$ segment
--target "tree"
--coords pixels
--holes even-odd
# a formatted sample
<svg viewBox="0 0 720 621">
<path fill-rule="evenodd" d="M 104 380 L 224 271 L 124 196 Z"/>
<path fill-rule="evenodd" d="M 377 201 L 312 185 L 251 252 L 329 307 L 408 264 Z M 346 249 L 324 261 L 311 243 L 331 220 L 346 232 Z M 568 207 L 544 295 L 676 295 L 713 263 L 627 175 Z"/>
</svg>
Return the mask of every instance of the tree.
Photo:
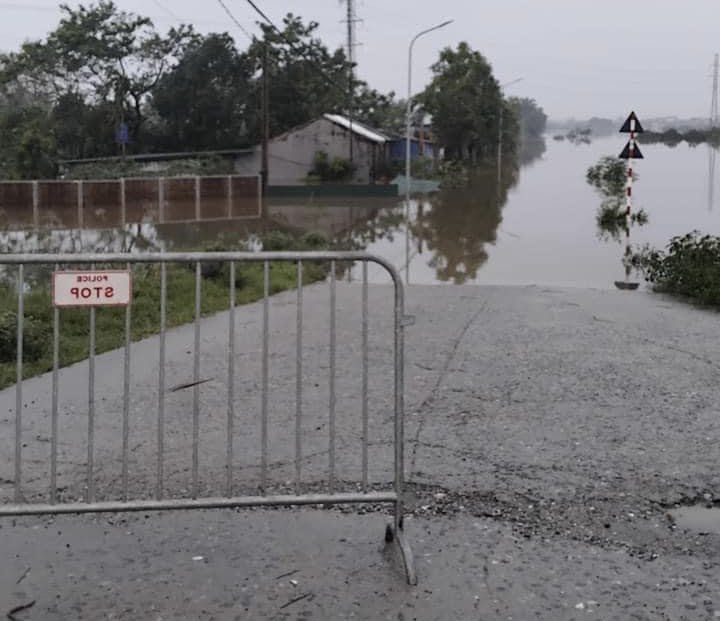
<svg viewBox="0 0 720 621">
<path fill-rule="evenodd" d="M 283 19 L 283 28 L 279 33 L 267 24 L 260 24 L 263 31 L 263 39 L 254 41 L 246 52 L 255 70 L 262 71 L 266 51 L 269 76 L 270 120 L 270 135 L 277 135 L 320 116 L 325 113 L 344 113 L 350 106 L 350 66 L 342 49 L 332 52 L 314 35 L 319 25 L 314 20 L 305 25 L 300 18 L 290 13 Z M 262 81 L 256 79 L 251 96 L 258 104 L 250 120 L 252 139 L 257 143 L 261 138 L 260 108 Z"/>
<path fill-rule="evenodd" d="M 624 161 L 615 157 L 609 156 L 605 156 L 587 170 L 586 177 L 587 182 L 597 190 L 606 198 L 622 198 L 624 194 L 627 180 L 627 170 Z"/>
<path fill-rule="evenodd" d="M 402 100 L 396 100 L 393 92 L 385 95 L 374 89 L 370 89 L 367 85 L 362 84 L 355 95 L 353 112 L 355 119 L 365 124 L 382 131 L 389 135 L 403 135 L 405 131 L 406 119 L 406 102 Z"/>
<path fill-rule="evenodd" d="M 21 108 L 3 110 L 0 115 L 0 173 L 4 178 L 19 179 L 52 178 L 56 173 L 55 157 L 56 153 L 56 146 L 48 111 L 39 105 Z"/>
<path fill-rule="evenodd" d="M 520 121 L 523 136 L 531 138 L 540 138 L 545 131 L 547 123 L 547 116 L 542 108 L 538 105 L 534 99 L 528 98 L 511 98 L 510 102 L 517 110 Z"/>
<path fill-rule="evenodd" d="M 491 66 L 482 54 L 471 49 L 467 43 L 461 42 L 455 50 L 448 48 L 442 50 L 439 61 L 432 66 L 433 79 L 419 98 L 420 103 L 433 118 L 433 130 L 440 145 L 445 148 L 446 156 L 451 159 L 467 160 L 475 163 L 496 151 L 500 122 L 500 112 L 503 101 L 498 82 L 492 74 Z"/>
<path fill-rule="evenodd" d="M 600 193 L 603 199 L 596 213 L 596 222 L 601 238 L 619 240 L 622 234 L 627 232 L 628 225 L 624 203 L 626 191 L 627 171 L 624 161 L 612 156 L 605 156 L 587 170 L 586 181 Z M 648 214 L 642 208 L 631 213 L 629 224 L 645 225 L 648 221 Z M 633 179 L 637 179 L 637 175 L 633 172 Z"/>
<path fill-rule="evenodd" d="M 4 56 L 0 61 L 2 68 L 1 84 L 8 85 L 14 83 L 33 90 L 50 94 L 55 102 L 73 95 L 73 100 L 65 99 L 66 105 L 71 101 L 93 106 L 112 106 L 115 111 L 113 121 L 115 126 L 122 120 L 128 123 L 136 141 L 142 141 L 142 133 L 148 96 L 162 77 L 176 62 L 183 49 L 195 36 L 191 28 L 186 26 L 171 29 L 164 37 L 158 34 L 149 18 L 136 16 L 118 9 L 112 1 L 102 0 L 87 7 L 82 5 L 74 9 L 65 4 L 60 7 L 63 15 L 57 28 L 44 40 L 25 43 L 17 53 Z M 108 154 L 113 147 L 109 143 L 101 154 Z"/>
<path fill-rule="evenodd" d="M 180 150 L 227 149 L 249 144 L 247 118 L 256 116 L 257 101 L 252 99 L 252 60 L 246 55 L 240 54 L 235 47 L 233 39 L 227 34 L 211 34 L 203 38 L 196 39 L 185 51 L 177 66 L 161 78 L 152 94 L 152 106 L 157 115 L 158 130 L 163 149 Z"/>
</svg>

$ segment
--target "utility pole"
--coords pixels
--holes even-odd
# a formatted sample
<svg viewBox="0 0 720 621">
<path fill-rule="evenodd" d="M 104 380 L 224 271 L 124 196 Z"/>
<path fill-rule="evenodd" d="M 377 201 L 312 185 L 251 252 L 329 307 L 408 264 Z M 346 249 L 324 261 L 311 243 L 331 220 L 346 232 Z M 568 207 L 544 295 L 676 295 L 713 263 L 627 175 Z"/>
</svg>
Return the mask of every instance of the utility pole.
<svg viewBox="0 0 720 621">
<path fill-rule="evenodd" d="M 346 6 L 346 20 L 347 31 L 346 54 L 347 60 L 350 66 L 348 81 L 348 115 L 350 127 L 349 128 L 350 135 L 349 142 L 349 157 L 351 164 L 354 160 L 353 133 L 352 127 L 354 114 L 355 63 L 356 61 L 355 54 L 355 48 L 357 47 L 356 36 L 356 24 L 359 20 L 355 10 L 355 0 L 345 0 Z"/>
<path fill-rule="evenodd" d="M 711 128 L 718 126 L 718 95 L 719 83 L 720 61 L 720 56 L 716 53 L 714 58 L 713 71 L 713 80 L 711 110 L 711 116 L 710 118 Z"/>
<path fill-rule="evenodd" d="M 263 192 L 264 193 L 267 187 L 269 172 L 269 155 L 268 155 L 270 123 L 269 122 L 269 79 L 268 72 L 269 62 L 267 41 L 263 42 L 263 61 L 262 98 L 262 114 L 263 124 L 261 176 Z"/>
</svg>

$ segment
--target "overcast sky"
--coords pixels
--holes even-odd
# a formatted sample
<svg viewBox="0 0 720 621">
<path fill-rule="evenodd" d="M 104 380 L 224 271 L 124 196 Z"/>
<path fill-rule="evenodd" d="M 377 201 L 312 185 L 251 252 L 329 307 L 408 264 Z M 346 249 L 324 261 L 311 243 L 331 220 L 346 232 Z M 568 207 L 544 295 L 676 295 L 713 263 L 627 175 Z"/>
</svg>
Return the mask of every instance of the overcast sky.
<svg viewBox="0 0 720 621">
<path fill-rule="evenodd" d="M 419 31 L 451 18 L 454 23 L 417 41 L 413 58 L 413 85 L 419 90 L 430 79 L 430 68 L 441 48 L 464 40 L 485 55 L 501 83 L 524 78 L 506 89 L 507 94 L 534 97 L 552 118 L 600 116 L 621 117 L 634 108 L 640 118 L 665 115 L 707 117 L 710 111 L 713 55 L 720 50 L 720 9 L 717 0 L 642 0 L 543 0 L 357 0 L 357 16 L 364 21 L 357 24 L 359 76 L 378 89 L 405 95 L 407 87 L 407 50 L 410 39 Z M 162 30 L 181 19 L 194 24 L 199 31 L 229 31 L 244 48 L 248 38 L 228 19 L 217 0 L 115 0 L 121 8 L 151 16 Z M 0 50 L 16 49 L 24 39 L 42 38 L 58 21 L 57 3 L 47 0 L 0 1 Z M 287 12 L 320 22 L 320 36 L 332 48 L 345 43 L 344 7 L 339 0 L 256 0 L 256 4 L 278 23 Z M 240 22 L 253 33 L 258 17 L 246 0 L 224 0 Z"/>
</svg>

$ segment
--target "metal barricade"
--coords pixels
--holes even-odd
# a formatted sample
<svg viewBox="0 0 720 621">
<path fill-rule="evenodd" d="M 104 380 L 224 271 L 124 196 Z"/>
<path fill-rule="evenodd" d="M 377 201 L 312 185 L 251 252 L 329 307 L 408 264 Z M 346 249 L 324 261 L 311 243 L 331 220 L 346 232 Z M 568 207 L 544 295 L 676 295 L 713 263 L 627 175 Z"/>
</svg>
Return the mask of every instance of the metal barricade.
<svg viewBox="0 0 720 621">
<path fill-rule="evenodd" d="M 395 516 L 385 531 L 385 541 L 397 544 L 409 584 L 417 584 L 411 551 L 403 530 L 404 460 L 404 414 L 403 389 L 405 309 L 403 284 L 395 268 L 384 259 L 362 252 L 322 252 L 216 252 L 137 255 L 117 254 L 1 255 L 0 265 L 7 290 L 17 292 L 16 346 L 15 384 L 0 393 L 0 399 L 10 400 L 5 434 L 0 417 L 0 516 L 16 516 L 297 505 L 391 504 Z M 98 330 L 99 304 L 85 302 L 82 284 L 71 289 L 79 304 L 88 307 L 87 359 L 69 370 L 61 365 L 59 352 L 62 338 L 60 292 L 53 290 L 54 307 L 49 309 L 52 332 L 52 367 L 44 377 L 28 379 L 24 371 L 24 345 L 33 322 L 26 316 L 25 303 L 32 290 L 28 282 L 46 282 L 51 269 L 55 288 L 57 275 L 102 274 L 98 269 L 132 275 L 132 270 L 147 269 L 157 272 L 159 292 L 159 334 L 136 343 L 132 342 L 133 302 L 124 307 L 124 346 L 111 352 L 115 358 L 104 360 L 103 383 L 118 389 L 118 427 L 113 437 L 119 436 L 121 472 L 117 485 L 119 499 L 98 498 L 94 479 L 105 466 L 96 446 L 96 425 L 104 420 L 104 395 L 98 392 L 98 339 L 107 336 Z M 223 404 L 224 466 L 223 494 L 203 494 L 199 480 L 201 400 L 201 339 L 203 322 L 225 320 L 221 313 L 203 318 L 203 281 L 208 265 L 227 269 L 227 343 L 226 371 L 227 394 Z M 248 354 L 236 349 L 238 301 L 238 267 L 257 263 L 262 285 L 259 326 L 254 328 L 260 339 L 260 409 L 250 418 L 259 420 L 259 494 L 236 493 L 233 480 L 236 440 L 238 436 L 237 356 Z M 357 263 L 362 267 L 359 338 L 361 357 L 359 378 L 361 475 L 350 491 L 344 490 L 337 471 L 337 382 L 342 378 L 337 371 L 337 267 Z M 325 448 L 315 454 L 327 455 L 327 476 L 320 491 L 304 482 L 303 397 L 307 372 L 304 366 L 304 273 L 306 266 L 320 263 L 324 269 L 315 286 L 329 289 L 327 344 L 315 348 L 326 359 L 328 385 Z M 370 483 L 367 469 L 376 464 L 369 457 L 369 302 L 368 263 L 386 270 L 393 282 L 392 314 L 387 323 L 393 334 L 392 346 L 382 341 L 378 349 L 387 350 L 394 371 L 386 390 L 392 393 L 392 432 L 387 432 L 388 464 L 393 464 L 392 481 Z M 282 327 L 294 333 L 295 369 L 288 372 L 286 385 L 271 387 L 270 352 L 271 265 L 296 265 L 295 287 L 282 294 L 293 300 L 295 328 Z M 168 387 L 169 342 L 168 309 L 172 266 L 188 267 L 194 275 L 194 292 L 187 291 L 187 303 L 194 302 L 192 324 L 184 326 L 192 353 L 192 381 L 176 390 Z M 171 391 L 192 390 L 191 484 L 189 493 L 166 493 L 165 468 L 170 452 L 166 447 L 171 411 L 166 406 Z M 295 402 L 287 422 L 295 441 L 287 465 L 294 466 L 292 492 L 269 493 L 274 484 L 269 479 L 269 397 L 271 393 Z M 157 402 L 144 404 L 146 416 L 130 416 L 132 352 L 135 346 L 147 348 L 137 355 L 157 355 Z M 129 469 L 132 426 L 142 424 L 145 437 L 152 436 L 145 471 L 154 466 L 148 477 L 154 481 L 143 496 L 134 492 L 135 473 Z M 62 413 L 73 426 L 62 438 L 59 429 L 61 379 L 64 373 L 83 373 L 88 385 L 80 412 Z M 58 484 L 58 447 L 71 444 L 76 452 L 78 443 L 87 445 L 82 464 L 72 460 L 73 476 L 82 483 L 83 497 L 74 496 Z M 34 415 L 31 434 L 46 433 L 48 449 L 28 447 L 23 439 Z M 38 399 L 46 384 L 50 385 L 47 411 L 29 408 L 25 400 Z M 88 296 L 104 294 L 102 288 L 88 284 Z M 24 477 L 26 463 L 43 464 Z M 325 363 L 316 365 L 315 372 L 325 368 Z M 32 271 L 45 269 L 37 277 Z"/>
</svg>

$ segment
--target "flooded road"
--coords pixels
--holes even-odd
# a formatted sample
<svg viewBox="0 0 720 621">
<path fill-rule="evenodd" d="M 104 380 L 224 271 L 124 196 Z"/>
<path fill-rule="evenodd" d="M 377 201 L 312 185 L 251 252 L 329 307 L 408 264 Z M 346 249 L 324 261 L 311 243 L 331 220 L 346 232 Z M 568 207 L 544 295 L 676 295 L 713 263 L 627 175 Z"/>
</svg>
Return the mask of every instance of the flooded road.
<svg viewBox="0 0 720 621">
<path fill-rule="evenodd" d="M 150 219 L 120 228 L 31 230 L 17 225 L 13 213 L 4 213 L 0 242 L 6 251 L 25 252 L 133 251 L 138 252 L 197 250 L 212 244 L 226 248 L 258 247 L 258 236 L 269 231 L 322 233 L 336 249 L 363 249 L 391 260 L 410 284 L 467 283 L 611 288 L 623 272 L 621 262 L 624 240 L 601 239 L 595 217 L 602 198 L 585 180 L 587 169 L 605 155 L 616 156 L 622 148 L 623 138 L 620 134 L 583 144 L 548 139 L 523 156 L 519 167 L 504 169 L 501 184 L 494 169 L 477 174 L 470 187 L 414 197 L 408 206 L 402 198 L 312 198 L 268 199 L 261 218 L 159 224 Z M 704 145 L 692 148 L 683 143 L 673 148 L 660 144 L 642 146 L 645 159 L 636 162 L 637 181 L 634 186 L 634 208 L 648 212 L 649 224 L 631 229 L 634 248 L 647 244 L 663 248 L 673 236 L 696 230 L 720 235 L 720 193 L 717 186 L 715 153 Z M 370 279 L 382 283 L 386 278 L 380 270 L 370 272 Z"/>
<path fill-rule="evenodd" d="M 368 250 L 390 258 L 414 284 L 457 283 L 568 286 L 572 287 L 613 288 L 613 281 L 623 275 L 621 260 L 624 241 L 603 241 L 594 219 L 602 197 L 584 180 L 587 169 L 605 155 L 617 155 L 622 148 L 622 137 L 618 135 L 579 145 L 549 139 L 543 157 L 520 169 L 516 184 L 507 190 L 507 202 L 503 205 L 494 204 L 486 187 L 475 188 L 460 197 L 446 193 L 411 205 L 410 241 L 405 240 L 405 226 L 391 239 L 381 239 L 367 246 Z M 637 181 L 633 189 L 635 208 L 643 208 L 649 215 L 648 225 L 631 229 L 631 240 L 634 246 L 646 244 L 664 248 L 672 237 L 697 229 L 704 233 L 720 235 L 720 193 L 710 167 L 711 151 L 704 145 L 693 148 L 683 143 L 673 148 L 662 145 L 642 145 L 645 159 L 636 163 Z M 488 176 L 486 183 L 493 184 L 493 176 Z"/>
</svg>

